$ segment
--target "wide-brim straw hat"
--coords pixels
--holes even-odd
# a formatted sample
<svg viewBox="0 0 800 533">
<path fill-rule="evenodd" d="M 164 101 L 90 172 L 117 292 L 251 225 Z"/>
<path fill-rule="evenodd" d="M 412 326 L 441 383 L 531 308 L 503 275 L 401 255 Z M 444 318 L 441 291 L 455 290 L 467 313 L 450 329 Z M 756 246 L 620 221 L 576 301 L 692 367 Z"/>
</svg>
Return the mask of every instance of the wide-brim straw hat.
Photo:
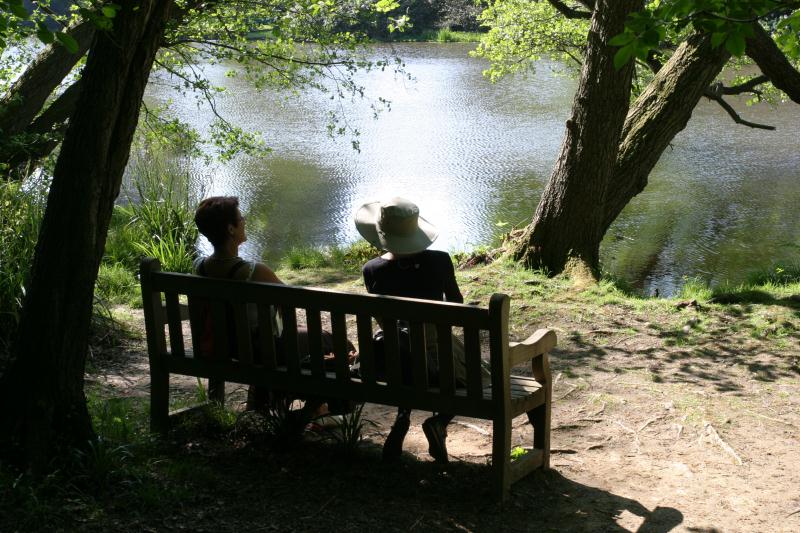
<svg viewBox="0 0 800 533">
<path fill-rule="evenodd" d="M 356 212 L 354 217 L 357 230 L 369 242 L 377 248 L 399 254 L 413 254 L 427 249 L 438 237 L 438 230 L 429 222 L 419 215 L 419 209 L 416 204 L 404 198 L 396 197 L 389 200 L 368 202 L 361 206 Z"/>
</svg>

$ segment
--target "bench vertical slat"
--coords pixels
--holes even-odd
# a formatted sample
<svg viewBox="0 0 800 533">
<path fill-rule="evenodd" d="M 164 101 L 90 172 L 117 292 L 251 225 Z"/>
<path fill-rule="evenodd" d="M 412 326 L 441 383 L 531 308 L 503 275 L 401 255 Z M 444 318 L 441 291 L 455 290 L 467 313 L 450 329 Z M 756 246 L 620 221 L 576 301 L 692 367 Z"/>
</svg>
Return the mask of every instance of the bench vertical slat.
<svg viewBox="0 0 800 533">
<path fill-rule="evenodd" d="M 144 258 L 140 263 L 140 279 L 149 361 L 151 382 L 150 383 L 150 425 L 152 431 L 166 433 L 169 428 L 169 372 L 166 368 L 163 356 L 166 351 L 166 343 L 163 326 L 160 293 L 152 289 L 152 274 L 161 270 L 158 259 Z"/>
<path fill-rule="evenodd" d="M 213 360 L 228 362 L 231 358 L 229 337 L 228 330 L 228 311 L 226 303 L 220 300 L 212 300 L 210 303 L 214 348 L 210 356 Z M 211 400 L 221 404 L 224 403 L 225 395 L 225 382 L 217 378 L 208 378 L 208 396 Z"/>
<path fill-rule="evenodd" d="M 510 394 L 510 367 L 508 353 L 508 317 L 510 304 L 508 296 L 500 294 L 495 294 L 491 297 L 489 307 L 490 323 L 490 355 L 492 387 L 492 401 L 494 406 L 492 460 L 494 492 L 498 499 L 503 500 L 508 497 L 511 481 L 510 458 L 511 439 Z"/>
<path fill-rule="evenodd" d="M 252 365 L 253 361 L 253 355 L 252 342 L 246 304 L 242 303 L 234 304 L 234 316 L 235 316 L 238 356 L 239 361 L 247 365 Z"/>
<path fill-rule="evenodd" d="M 282 338 L 283 342 L 284 355 L 288 372 L 293 375 L 300 374 L 300 365 L 297 332 L 297 325 L 296 310 L 288 306 L 282 306 L 283 330 Z"/>
<path fill-rule="evenodd" d="M 276 360 L 276 354 L 275 341 L 272 316 L 272 306 L 264 304 L 258 304 L 257 308 L 258 318 L 258 326 L 260 363 L 268 370 L 273 370 L 277 367 Z"/>
<path fill-rule="evenodd" d="M 211 312 L 211 318 L 214 342 L 213 345 L 213 353 L 210 354 L 213 359 L 226 361 L 230 360 L 230 346 L 228 330 L 228 310 L 226 305 L 223 301 L 217 300 L 212 300 L 209 304 Z"/>
<path fill-rule="evenodd" d="M 167 319 L 169 334 L 170 351 L 172 356 L 177 357 L 183 357 L 185 356 L 183 335 L 178 294 L 170 291 L 165 293 Z"/>
<path fill-rule="evenodd" d="M 396 387 L 401 385 L 401 381 L 400 358 L 398 342 L 397 321 L 393 319 L 383 318 L 384 348 L 385 352 L 386 374 L 386 382 L 392 387 Z"/>
<path fill-rule="evenodd" d="M 465 361 L 467 376 L 467 394 L 469 398 L 476 399 L 482 399 L 483 393 L 481 353 L 479 330 L 475 328 L 464 328 Z"/>
<path fill-rule="evenodd" d="M 357 314 L 357 327 L 359 359 L 360 374 L 362 382 L 369 387 L 375 385 L 375 365 L 373 345 L 372 316 L 365 314 Z"/>
<path fill-rule="evenodd" d="M 439 383 L 441 392 L 446 395 L 451 396 L 455 394 L 455 378 L 452 334 L 451 327 L 446 324 L 437 324 L 437 339 L 439 372 Z"/>
<path fill-rule="evenodd" d="M 315 308 L 306 308 L 306 319 L 308 338 L 310 359 L 312 375 L 322 378 L 325 374 L 322 341 L 322 327 L 321 323 L 320 310 Z"/>
<path fill-rule="evenodd" d="M 410 322 L 410 346 L 413 387 L 418 390 L 423 391 L 427 390 L 429 386 L 428 379 L 426 342 L 425 328 L 423 323 L 419 322 Z"/>
<path fill-rule="evenodd" d="M 203 334 L 203 310 L 205 306 L 205 300 L 191 295 L 187 295 L 189 315 L 190 319 L 190 325 L 193 353 L 195 358 L 201 358 L 205 355 L 201 349 L 201 341 Z"/>
<path fill-rule="evenodd" d="M 347 330 L 345 313 L 331 312 L 331 322 L 334 352 L 335 356 L 334 363 L 338 382 L 345 382 L 350 380 L 348 361 Z"/>
<path fill-rule="evenodd" d="M 552 384 L 551 373 L 549 365 L 549 356 L 546 352 L 532 360 L 532 374 L 545 390 L 545 403 L 528 413 L 529 420 L 534 429 L 534 448 L 542 451 L 542 469 L 547 470 L 550 466 L 550 443 L 551 421 L 552 389 Z"/>
</svg>

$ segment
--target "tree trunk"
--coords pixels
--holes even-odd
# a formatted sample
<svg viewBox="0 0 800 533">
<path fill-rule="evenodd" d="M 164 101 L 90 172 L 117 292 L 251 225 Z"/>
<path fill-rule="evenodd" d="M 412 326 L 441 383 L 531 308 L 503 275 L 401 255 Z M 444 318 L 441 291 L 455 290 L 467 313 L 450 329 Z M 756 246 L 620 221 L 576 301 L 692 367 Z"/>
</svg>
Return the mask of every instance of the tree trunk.
<svg viewBox="0 0 800 533">
<path fill-rule="evenodd" d="M 64 447 L 84 445 L 93 435 L 83 390 L 88 331 L 92 309 L 93 291 L 113 206 L 118 193 L 136 125 L 142 96 L 173 1 L 157 0 L 122 0 L 112 33 L 97 33 L 83 75 L 83 87 L 57 162 L 28 284 L 13 359 L 0 379 L 0 428 L 0 448 L 5 456 L 38 469 L 46 465 L 52 452 Z"/>
<path fill-rule="evenodd" d="M 671 141 L 687 124 L 705 89 L 713 82 L 731 56 L 722 46 L 712 49 L 710 34 L 694 34 L 683 42 L 635 102 L 627 116 L 612 178 L 604 206 L 603 221 L 599 231 L 601 240 L 609 227 L 632 198 L 644 190 L 648 182 L 648 176 Z"/>
<path fill-rule="evenodd" d="M 552 273 L 561 272 L 569 260 L 575 260 L 596 274 L 599 261 L 599 245 L 602 235 L 603 211 L 596 206 L 603 204 L 616 159 L 619 142 L 628 107 L 633 69 L 633 61 L 618 70 L 613 66 L 613 58 L 618 48 L 608 45 L 610 39 L 623 31 L 627 14 L 642 8 L 642 0 L 599 0 L 595 8 L 588 37 L 587 50 L 579 84 L 557 162 L 545 189 L 532 222 L 513 246 L 514 257 L 532 268 L 544 268 Z"/>
</svg>

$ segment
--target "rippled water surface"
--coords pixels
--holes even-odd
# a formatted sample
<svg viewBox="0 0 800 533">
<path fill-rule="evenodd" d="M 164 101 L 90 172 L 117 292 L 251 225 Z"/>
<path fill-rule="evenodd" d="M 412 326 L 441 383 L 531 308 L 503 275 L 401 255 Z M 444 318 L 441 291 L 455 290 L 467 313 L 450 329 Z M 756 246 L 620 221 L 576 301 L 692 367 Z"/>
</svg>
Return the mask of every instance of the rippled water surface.
<svg viewBox="0 0 800 533">
<path fill-rule="evenodd" d="M 248 214 L 249 254 L 276 258 L 290 246 L 344 244 L 358 240 L 351 214 L 362 202 L 390 195 L 403 195 L 419 203 L 423 215 L 441 229 L 436 249 L 463 250 L 487 243 L 514 224 L 520 225 L 531 217 L 558 150 L 576 82 L 567 76 L 554 74 L 553 65 L 542 61 L 531 75 L 490 84 L 481 74 L 487 63 L 467 56 L 471 45 L 414 44 L 396 46 L 412 81 L 388 71 L 359 75 L 370 96 L 390 99 L 391 110 L 374 119 L 368 100 L 340 104 L 315 91 L 293 96 L 258 93 L 238 78 L 225 78 L 225 66 L 207 66 L 208 76 L 229 90 L 218 99 L 219 112 L 246 129 L 261 131 L 274 152 L 265 158 L 240 157 L 226 164 L 196 164 L 192 171 L 213 178 L 212 193 L 239 195 Z M 745 118 L 778 126 L 774 133 L 735 125 L 719 107 L 702 101 L 686 130 L 677 136 L 651 176 L 649 188 L 629 205 L 609 232 L 603 246 L 603 267 L 649 292 L 658 288 L 665 295 L 675 290 L 685 276 L 699 276 L 712 281 L 740 281 L 751 271 L 800 261 L 800 105 L 745 107 L 743 101 L 732 101 Z M 148 89 L 148 99 L 162 102 L 172 97 L 175 113 L 199 128 L 207 127 L 211 114 L 191 99 L 174 95 L 154 83 Z M 349 137 L 327 136 L 328 112 L 341 106 L 349 126 L 360 129 L 360 152 L 352 150 Z M 376 55 L 388 51 L 376 45 Z"/>
</svg>

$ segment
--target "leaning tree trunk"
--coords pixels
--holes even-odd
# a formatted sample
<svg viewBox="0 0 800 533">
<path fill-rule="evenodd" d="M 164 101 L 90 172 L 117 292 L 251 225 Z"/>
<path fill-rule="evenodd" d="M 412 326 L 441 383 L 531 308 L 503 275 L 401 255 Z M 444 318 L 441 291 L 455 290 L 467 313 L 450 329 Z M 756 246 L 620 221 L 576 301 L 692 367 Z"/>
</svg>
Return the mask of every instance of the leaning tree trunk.
<svg viewBox="0 0 800 533">
<path fill-rule="evenodd" d="M 29 280 L 13 359 L 0 380 L 0 445 L 4 455 L 36 468 L 44 466 L 52 452 L 62 446 L 80 446 L 94 435 L 83 390 L 87 341 L 94 287 L 114 202 L 118 194 L 138 116 L 141 100 L 155 54 L 161 41 L 172 0 L 121 0 L 113 31 L 107 34 L 99 32 L 90 52 L 83 75 L 83 88 L 66 134 L 56 166 Z"/>
<path fill-rule="evenodd" d="M 595 272 L 599 263 L 599 245 L 601 238 L 602 210 L 596 208 L 603 203 L 616 159 L 621 133 L 629 103 L 633 65 L 632 61 L 619 70 L 614 67 L 613 60 L 617 48 L 607 44 L 610 39 L 623 31 L 627 14 L 642 8 L 642 0 L 599 0 L 595 6 L 588 38 L 586 56 L 572 110 L 572 116 L 567 122 L 566 132 L 554 170 L 546 186 L 532 222 L 512 247 L 515 258 L 534 268 L 544 268 L 552 273 L 562 272 L 569 260 L 573 260 Z"/>
<path fill-rule="evenodd" d="M 719 74 L 730 57 L 724 46 L 712 48 L 710 34 L 694 34 L 684 41 L 636 100 L 627 116 L 612 178 L 603 208 L 603 221 L 600 227 L 600 239 L 632 198 L 644 190 L 648 182 L 648 176 L 673 138 L 684 129 L 704 92 Z"/>
</svg>

